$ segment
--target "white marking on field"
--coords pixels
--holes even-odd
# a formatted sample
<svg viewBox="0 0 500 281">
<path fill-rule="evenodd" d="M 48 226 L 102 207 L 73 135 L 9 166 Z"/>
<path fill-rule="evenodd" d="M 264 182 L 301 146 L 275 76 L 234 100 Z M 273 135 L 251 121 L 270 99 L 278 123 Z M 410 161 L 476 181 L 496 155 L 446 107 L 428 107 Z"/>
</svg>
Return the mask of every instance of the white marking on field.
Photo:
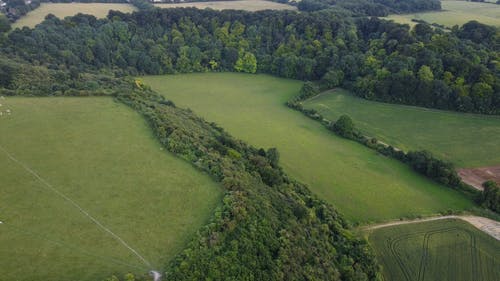
<svg viewBox="0 0 500 281">
<path fill-rule="evenodd" d="M 119 236 L 106 227 L 99 221 L 91 215 L 79 205 L 74 201 L 63 193 L 59 191 L 39 175 L 34 171 L 26 165 L 18 160 L 0 145 L 0 150 L 2 150 L 12 161 L 16 163 L 22 167 L 36 178 L 42 183 L 50 190 L 68 202 L 81 212 L 81 213 L 87 217 L 99 227 L 108 233 L 138 257 L 143 263 L 149 267 L 152 265 L 142 256 L 134 249 L 130 246 Z"/>
</svg>

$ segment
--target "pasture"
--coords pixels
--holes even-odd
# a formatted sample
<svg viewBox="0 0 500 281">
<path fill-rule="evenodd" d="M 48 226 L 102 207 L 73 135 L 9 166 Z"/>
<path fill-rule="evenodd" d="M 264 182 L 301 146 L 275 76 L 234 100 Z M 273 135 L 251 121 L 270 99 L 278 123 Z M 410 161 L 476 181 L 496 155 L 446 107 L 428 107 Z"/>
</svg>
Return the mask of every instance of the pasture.
<svg viewBox="0 0 500 281">
<path fill-rule="evenodd" d="M 117 10 L 125 13 L 136 11 L 136 8 L 132 5 L 128 4 L 106 3 L 41 3 L 40 7 L 28 13 L 28 14 L 21 18 L 12 25 L 13 28 L 21 28 L 25 26 L 32 28 L 43 21 L 48 14 L 52 14 L 62 19 L 69 16 L 73 16 L 80 13 L 93 15 L 98 18 L 105 18 L 108 14 L 110 10 Z"/>
<path fill-rule="evenodd" d="M 0 271 L 0 279 L 25 281 L 40 280 L 64 281 L 68 280 L 91 281 L 102 280 L 112 274 L 122 275 L 130 271 L 141 275 L 153 268 L 159 270 L 189 242 L 199 228 L 208 222 L 221 197 L 221 189 L 210 177 L 198 171 L 186 162 L 161 149 L 146 121 L 135 111 L 109 98 L 12 98 L 2 100 L 2 109 L 9 108 L 12 114 L 0 116 L 0 213 Z M 147 261 L 143 261 L 113 235 L 119 237 Z M 77 206 L 89 214 L 85 215 Z M 93 217 L 102 227 L 89 217 Z"/>
<path fill-rule="evenodd" d="M 236 10 L 257 11 L 270 9 L 271 10 L 298 10 L 295 6 L 274 2 L 263 0 L 238 0 L 234 1 L 218 1 L 198 2 L 176 3 L 165 3 L 155 4 L 156 7 L 165 8 L 171 8 L 194 7 L 200 9 L 204 9 L 208 8 L 216 10 Z"/>
<path fill-rule="evenodd" d="M 386 158 L 359 144 L 336 136 L 320 124 L 285 106 L 285 102 L 299 92 L 302 82 L 278 78 L 266 75 L 255 75 L 232 73 L 203 73 L 197 74 L 154 76 L 140 77 L 142 81 L 181 107 L 189 108 L 207 120 L 216 122 L 234 136 L 255 146 L 267 148 L 277 147 L 281 155 L 280 164 L 291 177 L 307 184 L 313 192 L 334 205 L 352 221 L 364 223 L 421 215 L 428 215 L 449 209 L 460 210 L 468 208 L 473 204 L 459 194 L 445 187 L 436 184 L 412 171 L 409 167 L 395 160 Z"/>
<path fill-rule="evenodd" d="M 492 3 L 485 3 L 461 1 L 448 0 L 444 1 L 441 1 L 442 7 L 442 11 L 395 15 L 390 15 L 385 19 L 391 19 L 397 22 L 409 24 L 412 26 L 416 24 L 411 21 L 413 19 L 423 20 L 429 23 L 437 23 L 449 27 L 456 25 L 461 25 L 472 20 L 476 20 L 482 23 L 495 26 L 500 26 L 500 6 Z"/>
<path fill-rule="evenodd" d="M 375 137 L 384 142 L 404 150 L 428 150 L 441 159 L 453 162 L 457 167 L 478 167 L 500 164 L 500 147 L 498 143 L 498 135 L 500 135 L 500 117 L 436 110 L 425 108 L 375 102 L 359 98 L 342 89 L 337 89 L 320 94 L 304 102 L 304 107 L 315 109 L 329 120 L 336 120 L 341 114 L 347 114 L 352 118 L 358 128 L 366 135 Z"/>
<path fill-rule="evenodd" d="M 383 273 L 386 281 L 466 281 L 473 280 L 496 281 L 500 275 L 500 242 L 475 228 L 466 222 L 453 219 L 418 223 L 387 227 L 375 230 L 368 238 L 375 251 L 377 256 L 383 267 Z"/>
</svg>

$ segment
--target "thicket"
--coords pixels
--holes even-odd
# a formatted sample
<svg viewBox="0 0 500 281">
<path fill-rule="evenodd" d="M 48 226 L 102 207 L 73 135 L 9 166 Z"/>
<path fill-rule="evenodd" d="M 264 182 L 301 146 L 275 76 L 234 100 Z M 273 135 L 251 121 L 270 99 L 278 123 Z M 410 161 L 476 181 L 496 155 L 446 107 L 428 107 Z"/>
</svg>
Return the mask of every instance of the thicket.
<svg viewBox="0 0 500 281">
<path fill-rule="evenodd" d="M 500 188 L 496 182 L 492 181 L 488 181 L 482 184 L 484 189 L 482 195 L 481 202 L 485 207 L 490 209 L 498 213 L 500 213 Z"/>
<path fill-rule="evenodd" d="M 144 84 L 129 78 L 115 78 L 104 74 L 84 73 L 73 75 L 68 71 L 54 70 L 3 59 L 1 69 L 7 67 L 15 69 L 9 83 L 2 82 L 3 94 L 18 95 L 45 96 L 53 94 L 40 80 L 44 76 L 48 85 L 65 85 L 70 87 L 57 93 L 64 96 L 85 95 L 109 95 L 131 107 L 143 115 L 164 147 L 209 174 L 224 187 L 225 192 L 221 206 L 217 209 L 211 222 L 200 231 L 184 251 L 169 264 L 166 270 L 166 280 L 371 280 L 379 280 L 379 269 L 371 250 L 365 241 L 357 238 L 348 230 L 349 224 L 329 205 L 312 194 L 307 187 L 289 178 L 279 166 L 279 152 L 275 149 L 258 149 L 232 137 L 216 124 L 206 122 L 189 110 L 177 108 L 174 103 L 157 94 Z M 87 83 L 100 81 L 98 87 L 88 90 Z M 22 80 L 26 86 L 17 83 Z M 110 280 L 119 280 L 114 276 Z"/>
<path fill-rule="evenodd" d="M 354 1 L 350 0 L 301 0 L 297 6 L 300 11 L 316 11 L 331 8 L 348 10 L 358 16 L 386 16 L 391 13 L 401 14 L 402 13 L 409 13 L 436 10 L 441 10 L 441 4 L 439 0 L 358 0 Z"/>
<path fill-rule="evenodd" d="M 265 11 L 254 13 L 239 11 L 218 11 L 187 9 L 155 9 L 129 14 L 113 12 L 105 19 L 99 20 L 91 16 L 79 15 L 65 21 L 50 16 L 40 28 L 16 30 L 10 33 L 5 44 L 0 44 L 2 52 L 20 57 L 34 64 L 39 63 L 55 69 L 66 69 L 72 66 L 83 68 L 112 70 L 117 75 L 157 74 L 214 71 L 234 71 L 268 73 L 283 77 L 323 82 L 328 87 L 342 86 L 367 99 L 452 110 L 490 114 L 500 114 L 500 43 L 499 29 L 472 21 L 447 33 L 424 24 L 417 24 L 411 31 L 408 26 L 372 18 L 350 18 L 345 12 L 326 10 L 310 13 L 299 13 L 288 11 Z"/>
</svg>

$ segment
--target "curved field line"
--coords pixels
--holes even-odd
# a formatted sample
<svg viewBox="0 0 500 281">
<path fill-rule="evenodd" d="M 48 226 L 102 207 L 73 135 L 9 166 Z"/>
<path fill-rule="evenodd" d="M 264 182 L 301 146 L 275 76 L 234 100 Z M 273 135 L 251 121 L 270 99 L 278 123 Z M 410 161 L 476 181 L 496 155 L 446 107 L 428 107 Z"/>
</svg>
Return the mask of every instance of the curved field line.
<svg viewBox="0 0 500 281">
<path fill-rule="evenodd" d="M 466 233 L 469 237 L 471 254 L 472 256 L 472 276 L 478 276 L 477 267 L 479 264 L 477 258 L 476 240 L 474 235 L 470 231 L 455 227 L 449 227 L 451 228 L 435 229 L 437 230 L 416 232 L 409 234 L 404 234 L 396 237 L 396 238 L 387 240 L 387 246 L 394 257 L 402 272 L 406 281 L 411 281 L 413 276 L 409 268 L 407 267 L 397 249 L 398 243 L 406 239 L 424 234 L 424 239 L 422 242 L 422 254 L 418 271 L 416 277 L 416 281 L 424 281 L 428 263 L 429 251 L 429 243 L 431 236 L 436 234 L 454 231 L 460 231 Z"/>
<path fill-rule="evenodd" d="M 496 239 L 496 240 L 500 240 L 500 222 L 496 221 L 483 217 L 467 215 L 460 216 L 454 215 L 449 215 L 445 216 L 440 216 L 432 217 L 421 219 L 401 221 L 401 220 L 371 225 L 358 228 L 364 230 L 374 230 L 387 227 L 407 224 L 416 223 L 448 219 L 459 219 L 466 222 L 470 224 L 479 230 Z"/>
<path fill-rule="evenodd" d="M 146 266 L 151 267 L 151 264 L 142 256 L 134 249 L 130 246 L 119 236 L 112 231 L 91 215 L 79 205 L 74 201 L 63 193 L 59 191 L 53 186 L 44 179 L 41 176 L 26 165 L 17 159 L 5 149 L 0 145 L 0 149 L 14 162 L 20 166 L 26 171 L 36 178 L 48 189 L 71 204 L 74 207 L 79 210 L 82 214 L 88 218 L 95 224 L 100 228 L 109 234 L 140 259 Z"/>
</svg>

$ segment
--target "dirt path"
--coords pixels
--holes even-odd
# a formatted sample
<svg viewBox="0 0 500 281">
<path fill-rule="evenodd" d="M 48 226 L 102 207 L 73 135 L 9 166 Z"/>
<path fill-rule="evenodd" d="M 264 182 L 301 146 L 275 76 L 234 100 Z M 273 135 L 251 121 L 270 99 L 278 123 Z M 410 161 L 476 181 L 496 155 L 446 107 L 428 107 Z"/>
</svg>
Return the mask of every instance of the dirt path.
<svg viewBox="0 0 500 281">
<path fill-rule="evenodd" d="M 460 219 L 469 223 L 475 227 L 496 239 L 500 241 L 500 222 L 495 221 L 487 218 L 476 216 L 460 216 L 451 215 L 447 216 L 433 217 L 430 218 L 413 220 L 403 221 L 396 221 L 379 224 L 372 225 L 361 228 L 367 230 L 373 230 L 391 226 L 408 224 L 440 220 L 449 219 Z"/>
</svg>

